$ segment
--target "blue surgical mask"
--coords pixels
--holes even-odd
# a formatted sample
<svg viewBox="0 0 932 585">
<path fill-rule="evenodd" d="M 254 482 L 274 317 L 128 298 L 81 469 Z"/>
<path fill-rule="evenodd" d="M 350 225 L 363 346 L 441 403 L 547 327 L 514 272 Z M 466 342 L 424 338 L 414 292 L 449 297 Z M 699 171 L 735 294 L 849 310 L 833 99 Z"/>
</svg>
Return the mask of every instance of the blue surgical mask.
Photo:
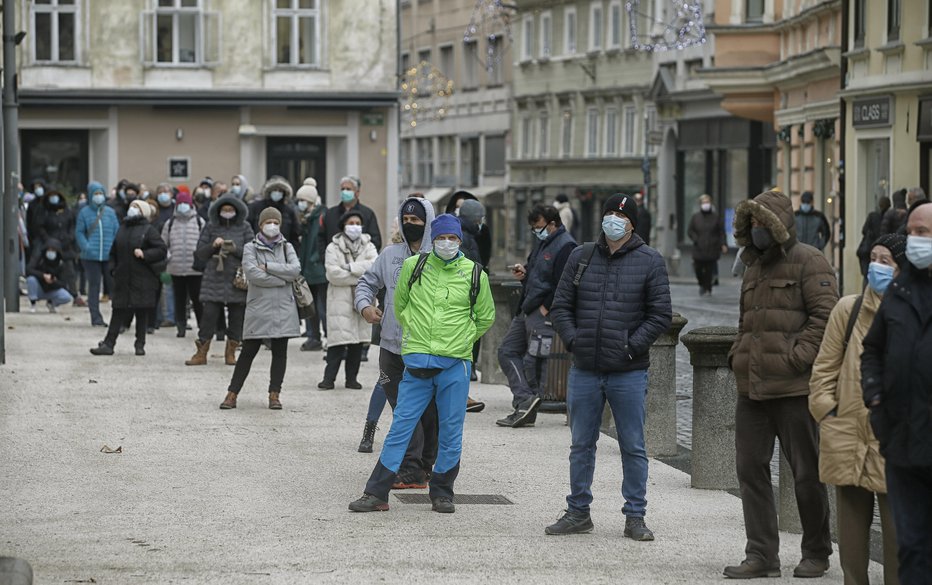
<svg viewBox="0 0 932 585">
<path fill-rule="evenodd" d="M 872 261 L 869 265 L 867 275 L 869 285 L 873 290 L 879 294 L 884 294 L 894 277 L 894 267 Z"/>
<path fill-rule="evenodd" d="M 242 193 L 241 192 L 242 189 L 240 185 L 235 185 L 231 186 L 230 191 L 234 196 L 238 196 Z"/>
<path fill-rule="evenodd" d="M 925 237 L 911 235 L 907 237 L 906 254 L 907 259 L 917 268 L 922 270 L 932 266 L 932 237 Z"/>
<path fill-rule="evenodd" d="M 628 220 L 619 217 L 613 214 L 604 215 L 602 222 L 602 229 L 608 239 L 612 241 L 617 241 L 625 237 L 628 230 Z"/>
<path fill-rule="evenodd" d="M 95 194 L 92 198 L 94 205 L 99 206 L 103 205 L 105 203 L 106 199 L 105 195 L 101 194 Z"/>
<path fill-rule="evenodd" d="M 45 253 L 46 258 L 51 261 L 57 260 L 56 259 L 58 255 L 56 251 L 50 250 Z"/>
<path fill-rule="evenodd" d="M 351 190 L 343 189 L 345 190 L 341 190 L 341 201 L 344 203 L 348 203 L 353 201 L 355 197 L 355 192 Z"/>
<path fill-rule="evenodd" d="M 58 205 L 60 202 L 60 197 L 57 195 L 51 195 L 49 198 L 49 203 L 53 205 Z"/>
<path fill-rule="evenodd" d="M 184 215 L 189 213 L 191 209 L 191 208 L 190 204 L 186 203 L 181 203 L 177 205 L 176 209 L 180 214 Z"/>
<path fill-rule="evenodd" d="M 546 226 L 538 229 L 532 227 L 532 231 L 538 239 L 542 241 L 546 240 L 549 236 L 548 231 L 547 233 Z"/>
<path fill-rule="evenodd" d="M 42 197 L 45 193 L 45 192 L 44 188 L 40 186 L 35 188 L 34 193 L 37 197 Z"/>
<path fill-rule="evenodd" d="M 307 210 L 310 204 L 306 201 L 302 200 L 297 203 L 297 205 L 298 209 L 303 212 Z"/>
<path fill-rule="evenodd" d="M 160 204 L 168 206 L 171 200 L 171 195 L 167 192 L 158 193 L 157 200 Z"/>
<path fill-rule="evenodd" d="M 804 213 L 810 213 L 814 207 L 810 204 L 805 203 L 800 205 L 800 210 Z"/>
<path fill-rule="evenodd" d="M 280 202 L 283 198 L 284 195 L 282 191 L 272 191 L 270 194 L 270 199 L 274 202 Z"/>
</svg>

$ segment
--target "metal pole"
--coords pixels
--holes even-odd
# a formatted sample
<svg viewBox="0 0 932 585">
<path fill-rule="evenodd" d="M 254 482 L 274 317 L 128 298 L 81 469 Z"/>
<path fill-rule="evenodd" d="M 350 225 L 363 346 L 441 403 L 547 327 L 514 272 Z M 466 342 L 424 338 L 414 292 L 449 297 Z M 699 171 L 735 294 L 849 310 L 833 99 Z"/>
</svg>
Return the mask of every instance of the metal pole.
<svg viewBox="0 0 932 585">
<path fill-rule="evenodd" d="M 6 292 L 6 287 L 0 283 L 0 365 L 6 364 L 5 343 L 5 332 L 6 328 L 4 308 Z M 0 180 L 0 238 L 2 238 L 5 231 L 5 219 L 8 214 L 5 199 L 6 190 L 3 186 L 4 182 Z M 0 280 L 5 274 L 6 254 L 0 249 Z M 5 172 L 3 156 L 0 153 L 0 177 L 5 177 L 4 170 Z M 4 129 L 2 121 L 2 117 L 0 117 L 0 146 L 5 137 Z"/>
<path fill-rule="evenodd" d="M 18 161 L 19 157 L 18 106 L 16 94 L 16 23 L 15 8 L 17 3 L 9 0 L 3 2 L 3 78 L 4 174 L 5 192 L 3 198 L 5 213 L 3 217 L 3 252 L 4 257 L 3 282 L 6 312 L 19 313 L 18 236 L 17 232 L 18 206 Z"/>
</svg>

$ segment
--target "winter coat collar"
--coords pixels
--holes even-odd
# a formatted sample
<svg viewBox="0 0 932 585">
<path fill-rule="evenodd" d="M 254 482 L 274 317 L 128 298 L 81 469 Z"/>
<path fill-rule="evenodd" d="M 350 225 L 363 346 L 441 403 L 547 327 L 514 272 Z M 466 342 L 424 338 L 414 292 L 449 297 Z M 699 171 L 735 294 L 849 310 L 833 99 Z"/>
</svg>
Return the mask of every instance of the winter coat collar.
<svg viewBox="0 0 932 585">
<path fill-rule="evenodd" d="M 358 239 L 354 241 L 347 237 L 342 232 L 335 235 L 332 240 L 344 254 L 349 254 L 354 258 L 358 257 L 371 241 L 371 235 L 363 233 Z"/>
<path fill-rule="evenodd" d="M 260 232 L 261 233 L 256 234 L 255 239 L 257 246 L 270 250 L 272 250 L 283 242 L 285 241 L 285 237 L 280 234 L 273 239 L 270 239 Z"/>
</svg>

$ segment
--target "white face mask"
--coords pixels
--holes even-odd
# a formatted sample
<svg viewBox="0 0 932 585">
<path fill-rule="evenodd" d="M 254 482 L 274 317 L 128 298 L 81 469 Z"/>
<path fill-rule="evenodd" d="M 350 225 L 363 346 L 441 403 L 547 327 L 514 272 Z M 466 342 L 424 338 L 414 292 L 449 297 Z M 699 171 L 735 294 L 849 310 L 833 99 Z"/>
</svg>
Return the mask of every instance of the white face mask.
<svg viewBox="0 0 932 585">
<path fill-rule="evenodd" d="M 344 225 L 344 234 L 350 239 L 355 241 L 361 236 L 362 232 L 362 225 Z"/>
<path fill-rule="evenodd" d="M 713 206 L 709 203 L 703 203 L 699 206 L 703 212 L 710 212 L 712 207 Z"/>
<path fill-rule="evenodd" d="M 276 238 L 280 233 L 280 226 L 277 224 L 268 222 L 262 226 L 262 230 L 263 234 L 269 238 Z"/>
<path fill-rule="evenodd" d="M 460 245 L 458 242 L 449 240 L 436 240 L 434 243 L 434 251 L 442 260 L 450 260 L 456 257 L 459 251 Z"/>
<path fill-rule="evenodd" d="M 236 216 L 236 212 L 234 211 L 221 211 L 220 213 L 220 217 L 227 220 L 231 220 L 235 218 Z"/>
<path fill-rule="evenodd" d="M 136 207 L 130 207 L 127 212 L 127 217 L 130 218 L 134 218 L 138 217 L 142 215 L 140 210 Z"/>
</svg>

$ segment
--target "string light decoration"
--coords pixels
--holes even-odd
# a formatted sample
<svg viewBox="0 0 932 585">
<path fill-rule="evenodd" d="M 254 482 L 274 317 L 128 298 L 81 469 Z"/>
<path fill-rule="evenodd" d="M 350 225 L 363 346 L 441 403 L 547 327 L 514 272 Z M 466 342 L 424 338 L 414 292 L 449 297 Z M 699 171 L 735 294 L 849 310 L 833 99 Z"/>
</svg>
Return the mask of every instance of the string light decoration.
<svg viewBox="0 0 932 585">
<path fill-rule="evenodd" d="M 652 18 L 649 14 L 641 12 L 641 0 L 628 0 L 625 5 L 629 19 L 632 48 L 649 52 L 661 52 L 673 50 L 682 50 L 688 47 L 704 44 L 707 40 L 703 17 L 701 0 L 669 0 L 672 9 L 670 18 L 666 22 Z M 640 32 L 638 24 L 642 18 L 651 24 L 650 28 L 660 31 L 653 34 L 650 30 Z M 650 3 L 654 0 L 644 0 Z"/>
<path fill-rule="evenodd" d="M 403 96 L 402 116 L 405 121 L 411 128 L 416 128 L 420 122 L 441 119 L 445 117 L 449 110 L 449 101 L 454 92 L 454 83 L 436 67 L 426 61 L 422 61 L 416 66 L 412 67 L 405 71 L 401 84 L 401 89 Z"/>
<path fill-rule="evenodd" d="M 480 38 L 485 38 L 487 42 L 485 53 L 482 57 L 477 49 L 476 55 L 479 61 L 489 74 L 493 73 L 496 67 L 500 65 L 505 55 L 513 43 L 511 20 L 516 9 L 515 5 L 507 4 L 499 0 L 477 0 L 470 22 L 464 34 L 464 43 L 476 42 Z"/>
</svg>

